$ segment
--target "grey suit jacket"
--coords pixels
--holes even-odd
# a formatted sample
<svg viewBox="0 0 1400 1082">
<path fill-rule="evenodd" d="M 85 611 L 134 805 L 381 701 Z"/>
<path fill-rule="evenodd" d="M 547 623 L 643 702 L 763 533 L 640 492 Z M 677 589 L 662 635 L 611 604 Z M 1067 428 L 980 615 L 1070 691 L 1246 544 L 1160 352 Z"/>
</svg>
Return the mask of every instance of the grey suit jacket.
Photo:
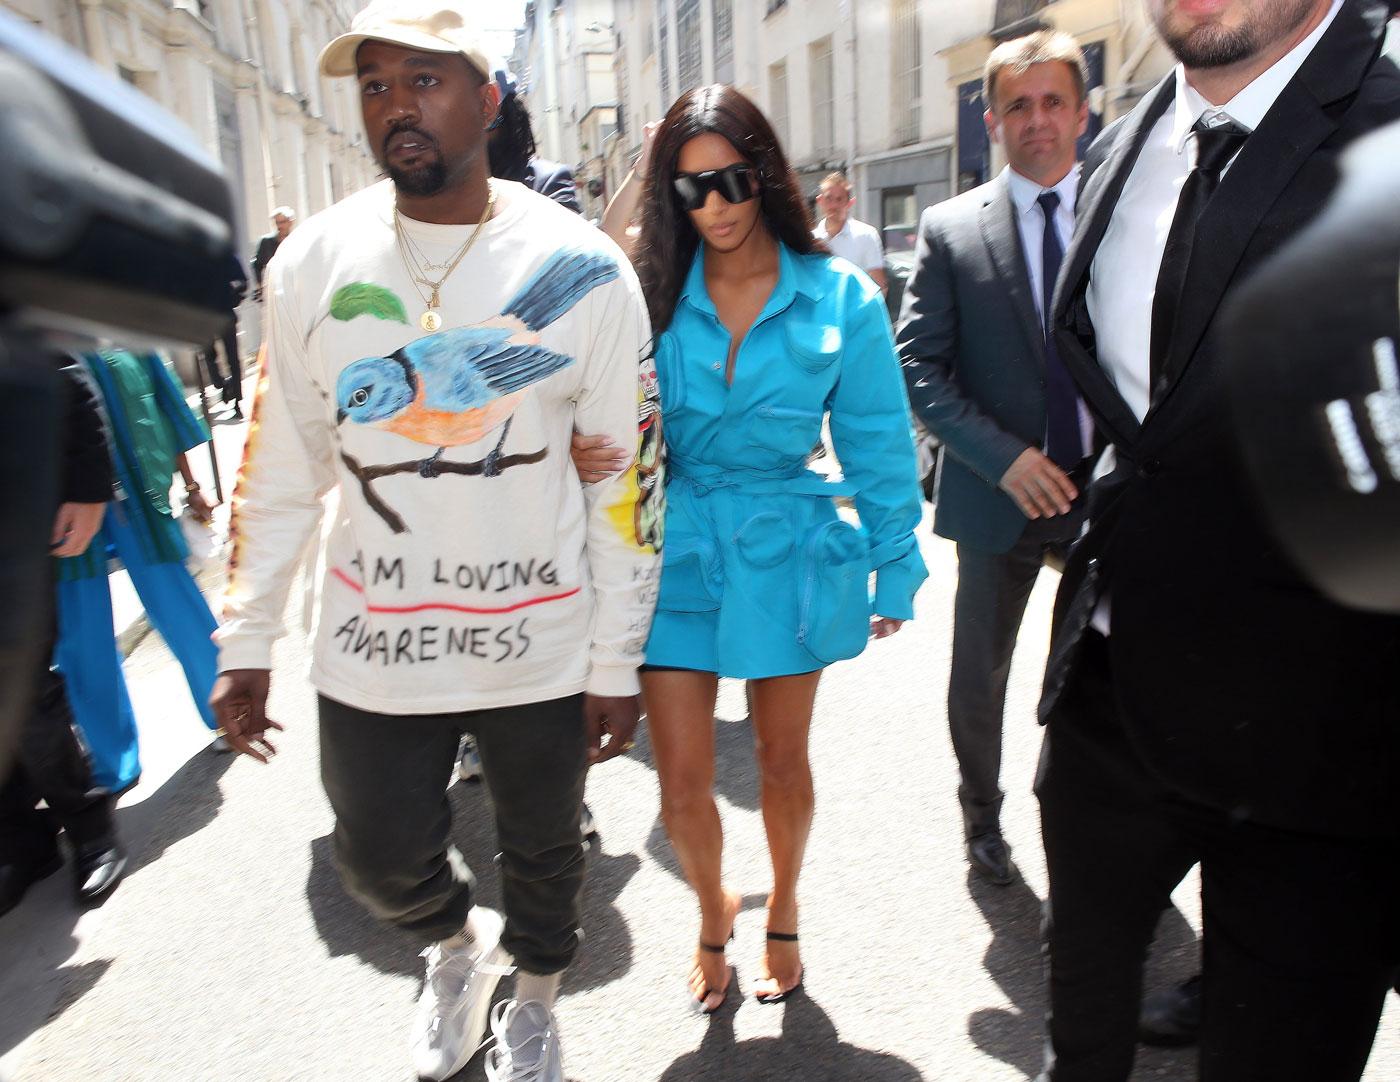
<svg viewBox="0 0 1400 1082">
<path fill-rule="evenodd" d="M 914 272 L 907 284 L 896 337 L 914 412 L 944 444 L 934 528 L 939 535 L 994 553 L 1007 552 L 1020 537 L 1029 521 L 997 484 L 1008 468 L 1027 447 L 1042 447 L 1046 422 L 1044 337 L 1032 294 L 1009 188 L 1004 173 L 987 184 L 926 210 L 921 217 Z"/>
</svg>

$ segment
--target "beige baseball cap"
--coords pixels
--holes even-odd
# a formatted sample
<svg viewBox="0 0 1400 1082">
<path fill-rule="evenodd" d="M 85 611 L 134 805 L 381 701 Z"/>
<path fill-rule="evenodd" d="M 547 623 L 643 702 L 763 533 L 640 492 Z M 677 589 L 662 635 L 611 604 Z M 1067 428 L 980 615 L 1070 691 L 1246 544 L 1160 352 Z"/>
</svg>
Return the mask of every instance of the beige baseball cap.
<svg viewBox="0 0 1400 1082">
<path fill-rule="evenodd" d="M 374 0 L 353 18 L 350 31 L 332 40 L 321 52 L 319 62 L 320 71 L 330 78 L 356 75 L 356 57 L 359 46 L 367 40 L 380 41 L 422 51 L 462 54 L 488 81 L 492 78 L 493 64 L 486 51 L 479 27 L 462 6 L 445 4 L 440 0 Z"/>
</svg>

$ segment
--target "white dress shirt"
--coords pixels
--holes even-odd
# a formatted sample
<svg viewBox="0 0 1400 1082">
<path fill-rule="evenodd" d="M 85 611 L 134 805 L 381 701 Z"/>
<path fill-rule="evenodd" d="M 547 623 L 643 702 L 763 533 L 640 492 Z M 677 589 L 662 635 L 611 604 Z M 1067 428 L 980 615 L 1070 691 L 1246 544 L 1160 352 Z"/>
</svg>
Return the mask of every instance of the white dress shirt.
<svg viewBox="0 0 1400 1082">
<path fill-rule="evenodd" d="M 879 232 L 871 225 L 848 217 L 839 232 L 833 236 L 827 236 L 827 223 L 824 218 L 812 232 L 815 237 L 826 242 L 834 254 L 846 259 L 863 271 L 883 270 L 883 249 Z"/>
<path fill-rule="evenodd" d="M 1150 406 L 1151 324 L 1156 285 L 1165 246 L 1182 187 L 1196 163 L 1196 142 L 1190 130 L 1201 116 L 1224 114 L 1249 131 L 1256 129 L 1336 17 L 1343 0 L 1335 0 L 1325 18 L 1307 37 L 1224 105 L 1213 106 L 1188 84 L 1182 65 L 1175 70 L 1175 102 L 1154 125 L 1128 177 L 1090 268 L 1086 302 L 1094 328 L 1098 359 L 1140 422 Z M 1104 598 L 1093 616 L 1093 627 L 1108 634 L 1108 598 Z M 1111 447 L 1096 467 L 1096 476 L 1112 472 L 1114 457 Z"/>
<path fill-rule="evenodd" d="M 1043 193 L 1053 190 L 1059 197 L 1054 226 L 1060 239 L 1062 256 L 1068 249 L 1073 230 L 1080 166 L 1076 162 L 1067 174 L 1053 187 L 1047 189 L 1008 166 L 1004 170 L 1014 210 L 1035 306 L 1043 326 L 1046 319 L 1043 256 L 1045 217 L 1038 200 Z M 1082 451 L 1087 454 L 1092 447 L 1092 417 L 1081 397 L 1077 402 Z"/>
</svg>

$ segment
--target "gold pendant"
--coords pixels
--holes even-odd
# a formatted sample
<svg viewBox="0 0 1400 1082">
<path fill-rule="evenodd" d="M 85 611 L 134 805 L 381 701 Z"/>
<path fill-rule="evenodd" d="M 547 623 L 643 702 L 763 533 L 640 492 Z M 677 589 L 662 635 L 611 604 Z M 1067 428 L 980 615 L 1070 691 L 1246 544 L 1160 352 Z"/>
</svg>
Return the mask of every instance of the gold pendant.
<svg viewBox="0 0 1400 1082">
<path fill-rule="evenodd" d="M 440 315 L 434 311 L 428 310 L 423 313 L 420 317 L 419 322 L 423 330 L 430 332 L 436 332 L 442 325 L 442 319 Z"/>
</svg>

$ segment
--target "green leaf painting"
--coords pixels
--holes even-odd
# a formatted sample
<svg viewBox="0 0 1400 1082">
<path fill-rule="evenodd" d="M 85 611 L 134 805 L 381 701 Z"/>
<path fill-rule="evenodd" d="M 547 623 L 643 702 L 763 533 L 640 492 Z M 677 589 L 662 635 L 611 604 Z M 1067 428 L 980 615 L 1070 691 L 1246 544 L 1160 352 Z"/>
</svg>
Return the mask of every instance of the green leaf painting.
<svg viewBox="0 0 1400 1082">
<path fill-rule="evenodd" d="M 360 315 L 371 315 L 378 319 L 408 324 L 408 319 L 402 301 L 390 290 L 372 283 L 351 283 L 337 290 L 330 305 L 330 315 L 338 321 L 348 321 Z"/>
</svg>

